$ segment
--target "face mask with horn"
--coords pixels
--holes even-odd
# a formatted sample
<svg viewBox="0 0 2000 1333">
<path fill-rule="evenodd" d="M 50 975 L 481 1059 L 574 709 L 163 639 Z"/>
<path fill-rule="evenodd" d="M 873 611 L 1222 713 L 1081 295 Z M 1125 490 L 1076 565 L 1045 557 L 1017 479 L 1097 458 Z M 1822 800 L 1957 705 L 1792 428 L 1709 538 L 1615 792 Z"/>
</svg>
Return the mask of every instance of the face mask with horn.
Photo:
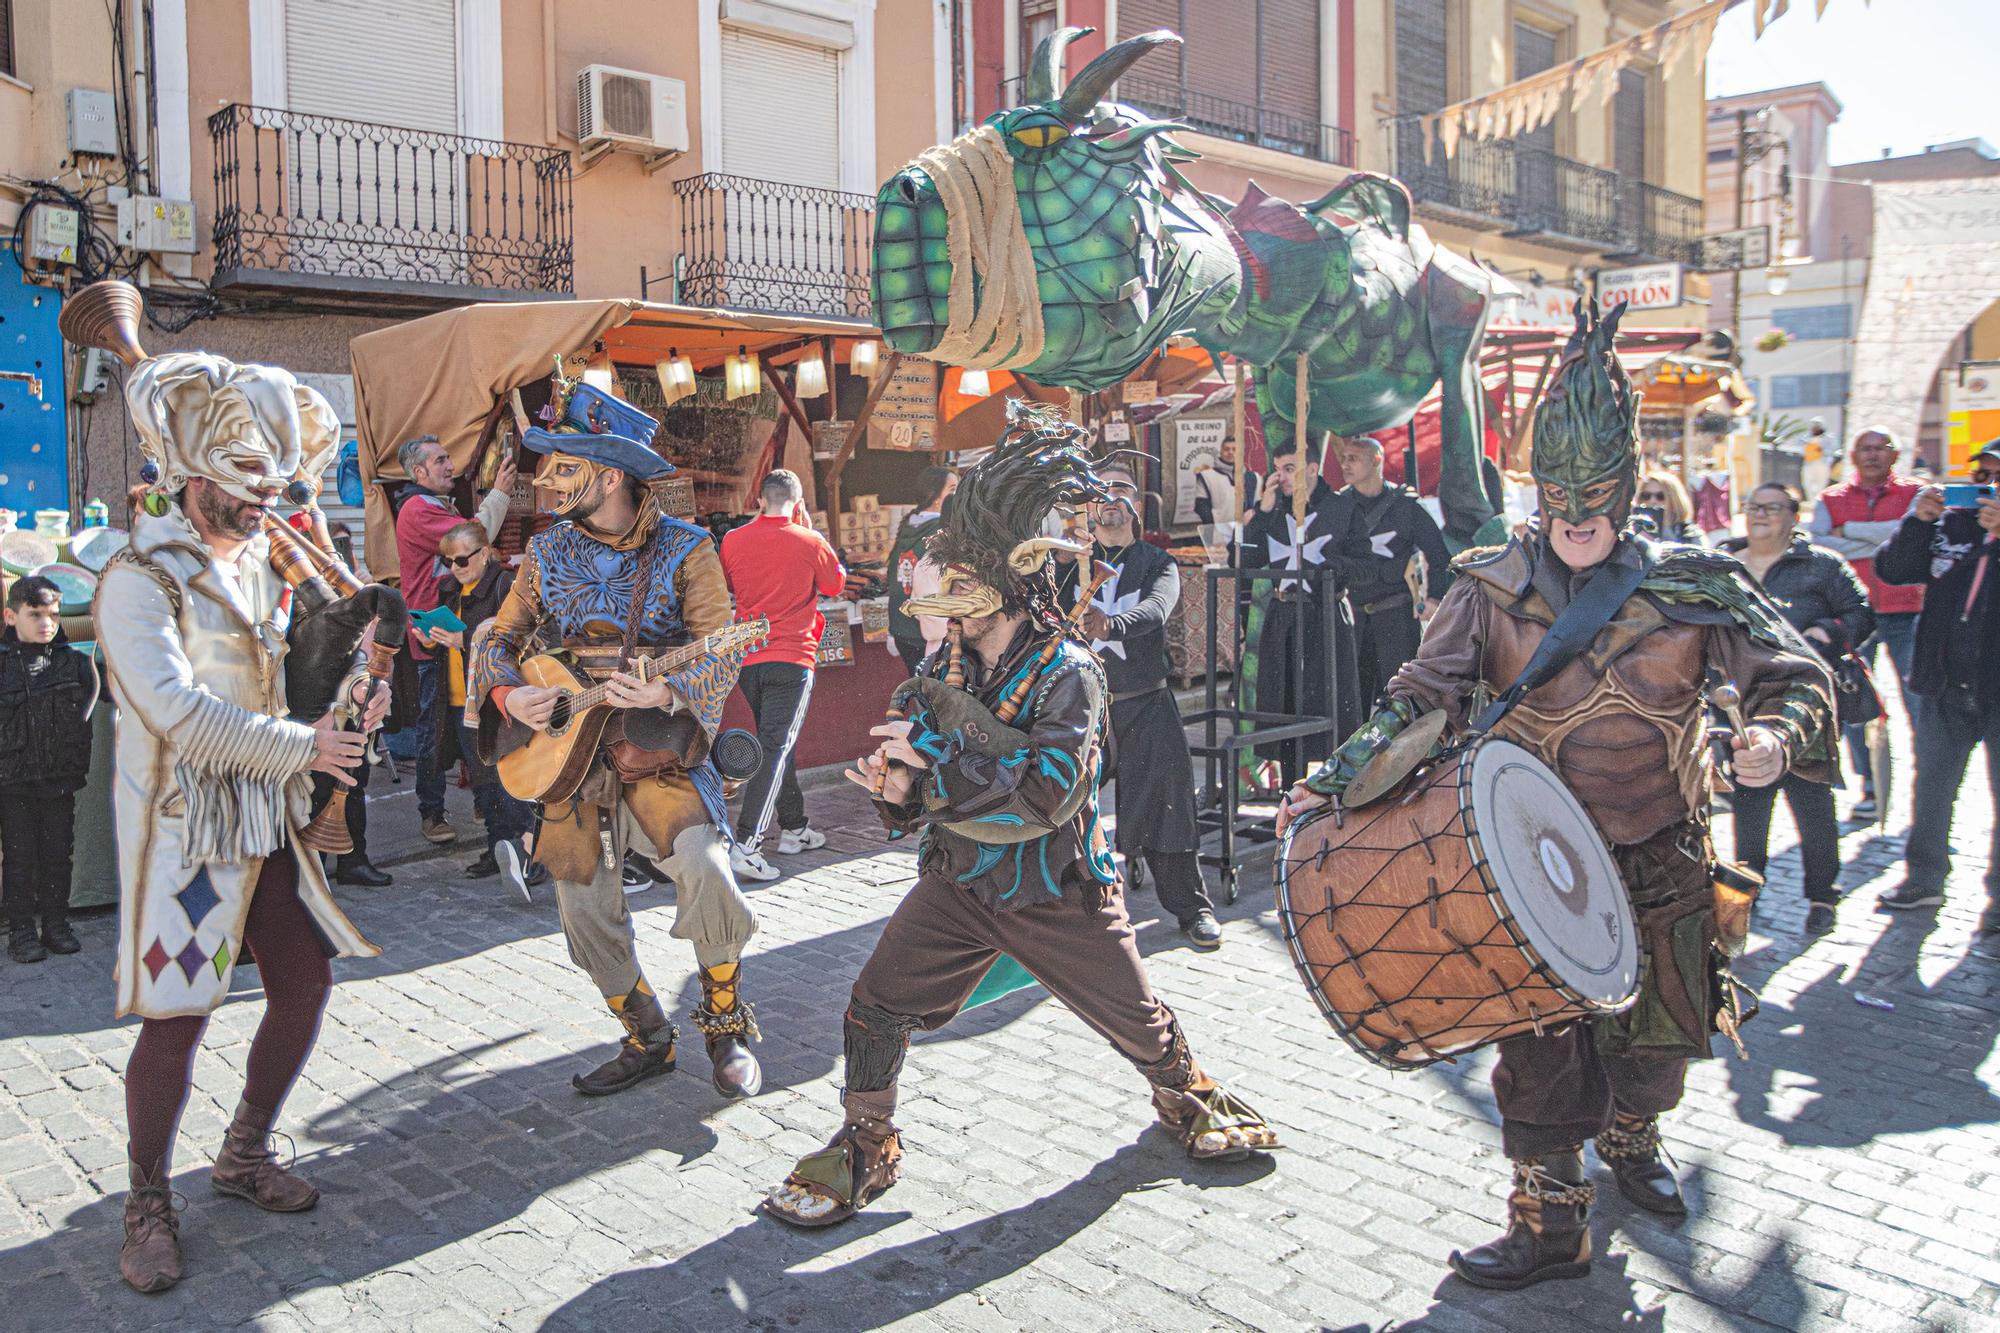
<svg viewBox="0 0 2000 1333">
<path fill-rule="evenodd" d="M 1058 551 L 1087 556 L 1088 546 L 1042 534 L 1044 521 L 1053 510 L 1113 499 L 1111 490 L 1096 472 L 1087 433 L 1050 407 L 1016 399 L 1008 404 L 1008 431 L 986 457 L 965 471 L 925 549 L 943 570 L 939 592 L 909 599 L 904 605 L 909 614 L 971 619 L 1009 611 L 1055 615 L 1054 586 L 1046 568 L 1049 555 Z"/>
</svg>

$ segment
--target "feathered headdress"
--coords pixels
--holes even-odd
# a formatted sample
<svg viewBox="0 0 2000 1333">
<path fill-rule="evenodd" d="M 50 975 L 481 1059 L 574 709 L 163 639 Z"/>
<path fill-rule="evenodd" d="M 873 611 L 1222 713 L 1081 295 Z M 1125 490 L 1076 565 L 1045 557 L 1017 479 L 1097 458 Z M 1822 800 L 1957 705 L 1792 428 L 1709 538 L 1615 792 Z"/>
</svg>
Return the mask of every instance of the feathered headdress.
<svg viewBox="0 0 2000 1333">
<path fill-rule="evenodd" d="M 1622 301 L 1598 321 L 1588 299 L 1578 300 L 1575 328 L 1548 388 L 1536 409 L 1530 467 L 1537 484 L 1542 514 L 1579 525 L 1600 514 L 1609 514 L 1615 528 L 1624 525 L 1636 488 L 1638 464 L 1637 419 L 1639 398 L 1615 350 L 1616 330 L 1626 306 Z"/>
<path fill-rule="evenodd" d="M 1054 613 L 1054 586 L 1046 567 L 1049 554 L 1057 549 L 1083 555 L 1089 548 L 1041 534 L 1050 511 L 1111 499 L 1110 489 L 1098 474 L 1087 432 L 1051 407 L 1016 399 L 1008 404 L 1008 430 L 990 453 L 964 473 L 925 549 L 944 570 L 940 592 L 907 601 L 908 613 L 966 617 L 992 614 L 1001 610 Z"/>
</svg>

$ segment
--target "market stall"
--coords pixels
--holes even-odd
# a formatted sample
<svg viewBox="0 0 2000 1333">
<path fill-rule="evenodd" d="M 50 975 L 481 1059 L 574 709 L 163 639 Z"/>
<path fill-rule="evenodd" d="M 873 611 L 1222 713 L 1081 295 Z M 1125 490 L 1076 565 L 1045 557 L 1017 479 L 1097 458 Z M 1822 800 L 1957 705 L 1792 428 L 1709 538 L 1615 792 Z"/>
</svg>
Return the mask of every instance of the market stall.
<svg viewBox="0 0 2000 1333">
<path fill-rule="evenodd" d="M 873 327 L 853 321 L 777 316 L 623 300 L 478 305 L 447 311 L 359 337 L 351 343 L 369 569 L 380 579 L 397 576 L 392 506 L 404 479 L 396 451 L 403 440 L 435 434 L 468 492 L 484 488 L 543 402 L 556 360 L 663 421 L 654 445 L 677 467 L 666 498 L 671 512 L 721 535 L 754 511 L 756 487 L 772 468 L 787 467 L 802 477 L 814 523 L 839 549 L 850 574 L 846 595 L 821 604 L 828 619 L 821 676 L 797 750 L 802 767 L 844 761 L 866 750 L 889 694 L 905 673 L 887 638 L 884 563 L 897 528 L 914 503 L 920 465 L 944 456 L 937 420 L 938 367 L 885 349 Z M 522 466 L 499 549 L 515 555 L 545 520 L 534 511 L 530 458 Z M 748 718 L 735 699 L 732 725 Z"/>
</svg>

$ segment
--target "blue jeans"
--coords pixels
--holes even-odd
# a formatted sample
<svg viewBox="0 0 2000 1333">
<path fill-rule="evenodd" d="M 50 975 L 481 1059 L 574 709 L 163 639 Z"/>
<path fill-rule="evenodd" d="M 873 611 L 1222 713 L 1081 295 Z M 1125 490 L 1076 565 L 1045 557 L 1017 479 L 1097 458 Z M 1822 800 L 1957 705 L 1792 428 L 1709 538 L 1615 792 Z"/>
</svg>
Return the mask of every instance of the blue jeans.
<svg viewBox="0 0 2000 1333">
<path fill-rule="evenodd" d="M 1991 830 L 1992 843 L 1986 878 L 1988 900 L 2000 904 L 2000 704 L 1979 705 L 1970 690 L 1955 690 L 1944 696 L 1917 695 L 1916 760 L 1911 825 L 1905 856 L 1909 881 L 1926 889 L 1943 889 L 1951 869 L 1949 842 L 1953 808 L 1974 748 L 1984 743 L 1989 783 L 1996 809 Z"/>
<path fill-rule="evenodd" d="M 415 730 L 417 734 L 417 765 L 416 788 L 420 818 L 426 821 L 443 818 L 445 814 L 445 774 L 438 758 L 444 734 L 445 714 L 450 705 L 442 698 L 446 663 L 438 658 L 417 661 L 419 708 Z"/>
<path fill-rule="evenodd" d="M 1920 613 L 1878 613 L 1876 632 L 1860 655 L 1872 670 L 1877 663 L 1876 643 L 1886 646 L 1904 696 L 1905 705 L 1912 713 L 1912 727 L 1916 726 L 1917 709 L 1909 692 L 1909 685 L 1912 668 L 1916 622 Z M 1872 789 L 1873 780 L 1872 763 L 1865 737 L 1864 726 L 1850 725 L 1843 728 L 1854 767 L 1864 783 Z"/>
</svg>

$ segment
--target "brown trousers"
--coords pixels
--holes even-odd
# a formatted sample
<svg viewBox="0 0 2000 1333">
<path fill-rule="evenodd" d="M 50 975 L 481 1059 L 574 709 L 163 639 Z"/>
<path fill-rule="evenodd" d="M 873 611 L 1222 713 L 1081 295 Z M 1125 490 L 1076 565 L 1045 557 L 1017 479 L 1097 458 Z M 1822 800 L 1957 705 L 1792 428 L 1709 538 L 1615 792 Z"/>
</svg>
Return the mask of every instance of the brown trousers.
<svg viewBox="0 0 2000 1333">
<path fill-rule="evenodd" d="M 1075 1014 L 1104 1037 L 1157 1087 L 1185 1089 L 1198 1073 L 1173 1014 L 1151 990 L 1120 890 L 1112 889 L 1103 907 L 1094 912 L 1070 902 L 1051 902 L 1009 911 L 988 911 L 969 891 L 926 873 L 898 906 L 855 984 L 846 1021 L 846 1106 L 850 1119 L 892 1120 L 901 1065 L 911 1032 L 941 1028 L 956 1015 L 1000 953 L 1012 957 Z"/>
<path fill-rule="evenodd" d="M 1706 1055 L 1713 1022 L 1708 944 L 1713 939 L 1712 902 L 1705 829 L 1681 825 L 1640 843 L 1611 848 L 1637 915 L 1646 962 L 1639 1001 L 1626 1015 L 1576 1024 L 1545 1036 L 1524 1035 L 1500 1043 L 1492 1083 L 1502 1119 L 1503 1152 L 1513 1160 L 1536 1157 L 1580 1144 L 1608 1127 L 1615 1113 L 1643 1117 L 1659 1115 L 1676 1107 L 1683 1096 L 1687 1060 Z"/>
</svg>

